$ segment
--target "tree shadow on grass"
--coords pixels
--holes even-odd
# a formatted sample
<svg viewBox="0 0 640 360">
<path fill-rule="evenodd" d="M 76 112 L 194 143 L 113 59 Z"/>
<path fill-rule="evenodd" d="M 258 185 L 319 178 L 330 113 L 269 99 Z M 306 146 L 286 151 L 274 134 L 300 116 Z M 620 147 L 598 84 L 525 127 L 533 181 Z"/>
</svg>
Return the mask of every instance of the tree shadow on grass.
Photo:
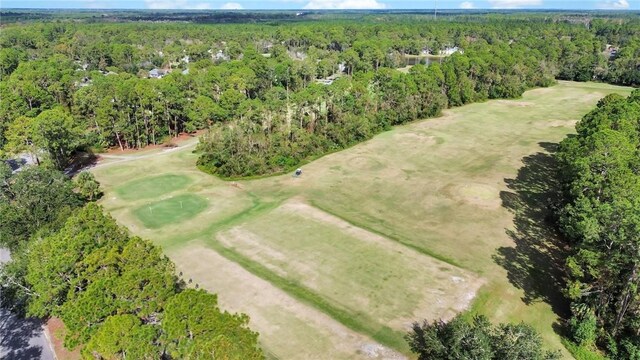
<svg viewBox="0 0 640 360">
<path fill-rule="evenodd" d="M 527 304 L 543 301 L 551 305 L 556 315 L 566 319 L 569 313 L 568 301 L 562 293 L 565 283 L 563 268 L 567 254 L 563 241 L 554 224 L 553 209 L 560 199 L 559 183 L 557 179 L 558 166 L 553 154 L 557 148 L 557 144 L 547 143 L 539 143 L 547 152 L 539 152 L 523 158 L 523 166 L 519 170 L 516 179 L 504 179 L 510 191 L 501 191 L 502 205 L 514 214 L 514 228 L 505 231 L 513 240 L 516 247 L 501 247 L 493 257 L 495 262 L 507 270 L 509 281 L 516 287 L 524 291 L 523 301 Z"/>
</svg>

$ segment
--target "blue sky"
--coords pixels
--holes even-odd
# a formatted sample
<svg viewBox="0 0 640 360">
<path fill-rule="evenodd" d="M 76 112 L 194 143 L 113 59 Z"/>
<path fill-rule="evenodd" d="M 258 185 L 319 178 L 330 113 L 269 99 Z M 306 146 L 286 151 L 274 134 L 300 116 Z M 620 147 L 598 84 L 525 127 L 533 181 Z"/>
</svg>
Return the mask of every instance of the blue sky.
<svg viewBox="0 0 640 360">
<path fill-rule="evenodd" d="M 416 9 L 433 8 L 436 1 L 439 8 L 453 9 L 458 8 L 513 8 L 534 9 L 538 8 L 553 9 L 623 9 L 636 10 L 640 9 L 640 0 L 264 0 L 257 1 L 253 0 L 0 0 L 0 8 L 122 8 L 131 9 L 304 9 L 374 9 L 378 8 L 395 9 Z"/>
</svg>

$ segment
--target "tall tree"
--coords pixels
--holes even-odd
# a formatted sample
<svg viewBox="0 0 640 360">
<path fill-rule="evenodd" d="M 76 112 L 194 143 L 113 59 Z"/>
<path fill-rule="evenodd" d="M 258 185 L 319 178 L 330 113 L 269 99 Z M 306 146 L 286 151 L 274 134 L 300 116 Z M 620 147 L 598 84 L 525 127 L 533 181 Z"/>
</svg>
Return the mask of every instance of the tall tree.
<svg viewBox="0 0 640 360">
<path fill-rule="evenodd" d="M 262 359 L 263 355 L 257 344 L 257 334 L 253 332 L 247 327 L 248 319 L 245 315 L 230 314 L 219 310 L 216 296 L 209 294 L 202 290 L 187 289 L 170 299 L 166 307 L 162 324 L 167 352 L 173 359 L 215 359 L 219 358 L 232 359 Z"/>
<path fill-rule="evenodd" d="M 70 115 L 66 113 L 63 109 L 58 107 L 54 109 L 44 111 L 36 117 L 31 128 L 33 141 L 34 145 L 46 151 L 55 167 L 62 171 L 68 164 L 74 151 L 82 144 L 82 130 Z"/>
<path fill-rule="evenodd" d="M 535 330 L 525 324 L 500 324 L 494 327 L 485 316 L 476 316 L 470 323 L 459 315 L 449 322 L 437 321 L 429 323 L 425 320 L 422 324 L 414 323 L 412 330 L 406 337 L 413 352 L 417 354 L 419 360 L 464 360 L 481 359 L 548 360 L 560 359 L 560 354 L 556 352 L 545 351 L 542 347 L 542 340 Z"/>
<path fill-rule="evenodd" d="M 81 198 L 73 191 L 73 184 L 67 177 L 55 170 L 44 167 L 34 166 L 29 166 L 13 175 L 5 174 L 1 180 L 0 195 L 0 245 L 14 249 L 21 245 L 37 232 L 46 233 L 47 229 L 55 230 L 63 219 L 74 209 L 82 204 Z"/>
</svg>

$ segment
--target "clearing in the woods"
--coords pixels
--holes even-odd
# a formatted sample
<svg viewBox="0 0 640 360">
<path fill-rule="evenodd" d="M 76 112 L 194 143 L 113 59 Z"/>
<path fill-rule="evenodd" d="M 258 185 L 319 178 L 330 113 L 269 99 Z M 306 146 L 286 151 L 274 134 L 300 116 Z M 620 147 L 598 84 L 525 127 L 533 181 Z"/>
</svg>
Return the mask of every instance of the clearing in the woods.
<svg viewBox="0 0 640 360">
<path fill-rule="evenodd" d="M 563 259 L 556 233 L 546 225 L 547 199 L 553 190 L 553 160 L 550 155 L 556 143 L 573 131 L 574 123 L 593 107 L 600 98 L 612 92 L 627 94 L 631 89 L 602 84 L 562 82 L 554 87 L 527 91 L 522 99 L 490 101 L 448 110 L 443 116 L 398 127 L 352 148 L 326 156 L 304 166 L 302 176 L 283 175 L 247 181 L 225 182 L 195 169 L 194 139 L 183 142 L 179 149 L 155 150 L 105 160 L 93 170 L 106 192 L 101 204 L 120 222 L 136 234 L 155 241 L 175 261 L 185 280 L 218 294 L 222 308 L 249 314 L 266 351 L 274 357 L 286 359 L 403 358 L 409 351 L 402 337 L 413 320 L 447 318 L 466 308 L 488 315 L 493 321 L 526 321 L 540 331 L 549 348 L 563 349 L 554 326 L 566 309 L 558 290 L 562 283 L 558 268 Z"/>
</svg>

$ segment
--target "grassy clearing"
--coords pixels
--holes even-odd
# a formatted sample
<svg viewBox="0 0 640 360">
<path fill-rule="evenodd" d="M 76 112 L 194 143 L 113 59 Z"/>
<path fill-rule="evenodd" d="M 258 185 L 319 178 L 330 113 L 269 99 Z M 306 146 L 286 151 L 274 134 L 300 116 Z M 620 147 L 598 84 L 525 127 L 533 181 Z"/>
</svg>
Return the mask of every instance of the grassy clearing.
<svg viewBox="0 0 640 360">
<path fill-rule="evenodd" d="M 101 203 L 120 221 L 137 234 L 158 242 L 185 273 L 204 287 L 230 298 L 222 304 L 232 311 L 248 312 L 266 348 L 278 358 L 355 358 L 363 344 L 379 342 L 404 353 L 407 349 L 397 335 L 403 319 L 411 317 L 433 319 L 456 307 L 455 288 L 437 280 L 448 276 L 446 268 L 484 280 L 485 285 L 478 293 L 471 310 L 487 315 L 494 321 L 526 321 L 540 331 L 549 348 L 561 349 L 570 358 L 555 330 L 563 310 L 563 302 L 556 290 L 559 280 L 557 266 L 562 260 L 555 233 L 544 222 L 547 179 L 552 168 L 548 154 L 556 143 L 573 131 L 573 124 L 603 96 L 613 92 L 627 94 L 630 89 L 601 84 L 563 82 L 554 87 L 526 92 L 522 99 L 473 104 L 449 111 L 442 117 L 399 127 L 344 151 L 331 154 L 305 165 L 303 177 L 293 178 L 289 174 L 247 181 L 225 182 L 195 170 L 196 155 L 186 150 L 110 164 L 93 170 L 107 192 Z M 124 184 L 168 174 L 187 176 L 192 182 L 172 192 L 173 197 L 192 193 L 213 204 L 197 214 L 157 228 L 141 227 L 135 209 L 141 210 L 153 198 L 126 200 L 115 191 Z M 204 245 L 230 263 L 242 266 L 231 282 L 218 263 L 203 260 L 191 268 Z M 303 202 L 334 220 L 321 221 L 307 212 L 284 211 L 291 201 Z M 335 353 L 329 327 L 354 340 Z M 288 295 L 285 303 L 263 298 L 258 293 Z M 415 306 L 421 302 L 439 305 L 440 311 Z M 384 239 L 384 244 L 363 240 L 361 234 Z M 442 264 L 416 275 L 417 269 L 428 264 Z M 334 321 L 329 325 L 309 320 L 318 317 Z M 261 283 L 257 288 L 243 289 L 242 283 Z M 200 250 L 193 253 L 196 239 Z M 396 269 L 409 269 L 400 275 Z M 297 332 L 283 332 L 286 327 Z M 445 294 L 436 291 L 441 285 Z"/>
<path fill-rule="evenodd" d="M 138 208 L 134 211 L 135 216 L 147 227 L 153 229 L 160 228 L 168 224 L 177 223 L 192 218 L 197 214 L 204 210 L 208 205 L 208 201 L 202 197 L 192 194 L 183 194 L 177 196 L 145 205 Z"/>
<path fill-rule="evenodd" d="M 216 238 L 222 244 L 239 252 L 283 277 L 310 289 L 332 303 L 346 309 L 358 318 L 364 319 L 402 331 L 419 317 L 446 318 L 467 307 L 469 301 L 482 282 L 471 273 L 416 252 L 393 241 L 355 226 L 300 201 L 294 200 L 244 224 L 219 233 Z M 439 301 L 434 303 L 432 297 L 439 294 Z M 331 254 L 331 256 L 318 256 L 318 254 Z"/>
<path fill-rule="evenodd" d="M 183 175 L 169 174 L 139 179 L 124 184 L 116 189 L 116 193 L 125 200 L 133 200 L 155 198 L 186 187 L 192 180 L 188 177 Z"/>
<path fill-rule="evenodd" d="M 350 317 L 348 313 L 338 311 L 331 316 L 326 315 L 333 310 L 307 305 L 315 294 L 298 291 L 300 288 L 280 278 L 274 282 L 268 269 L 250 261 L 244 262 L 242 257 L 236 253 L 223 247 L 214 250 L 197 239 L 188 246 L 177 251 L 173 255 L 191 261 L 177 264 L 178 270 L 188 274 L 201 286 L 211 289 L 226 289 L 218 295 L 221 306 L 225 308 L 243 307 L 251 318 L 252 326 L 260 329 L 260 336 L 266 352 L 275 358 L 290 359 L 369 359 L 377 357 L 366 349 L 374 348 L 379 356 L 386 359 L 401 359 L 401 355 L 395 352 L 377 347 L 374 341 L 358 332 L 352 331 L 332 316 L 346 316 L 345 320 L 356 324 L 361 320 Z M 213 268 L 218 276 L 209 276 Z M 384 337 L 382 332 L 378 337 Z"/>
<path fill-rule="evenodd" d="M 234 250 L 221 245 L 216 242 L 209 241 L 207 245 L 229 260 L 240 265 L 250 273 L 268 282 L 273 286 L 285 292 L 302 303 L 309 305 L 338 322 L 342 325 L 358 334 L 364 334 L 372 340 L 392 349 L 407 353 L 409 348 L 403 338 L 403 333 L 399 331 L 378 323 L 367 314 L 363 312 L 355 313 L 325 298 L 297 281 L 279 275 L 267 267 L 253 260 Z"/>
</svg>

